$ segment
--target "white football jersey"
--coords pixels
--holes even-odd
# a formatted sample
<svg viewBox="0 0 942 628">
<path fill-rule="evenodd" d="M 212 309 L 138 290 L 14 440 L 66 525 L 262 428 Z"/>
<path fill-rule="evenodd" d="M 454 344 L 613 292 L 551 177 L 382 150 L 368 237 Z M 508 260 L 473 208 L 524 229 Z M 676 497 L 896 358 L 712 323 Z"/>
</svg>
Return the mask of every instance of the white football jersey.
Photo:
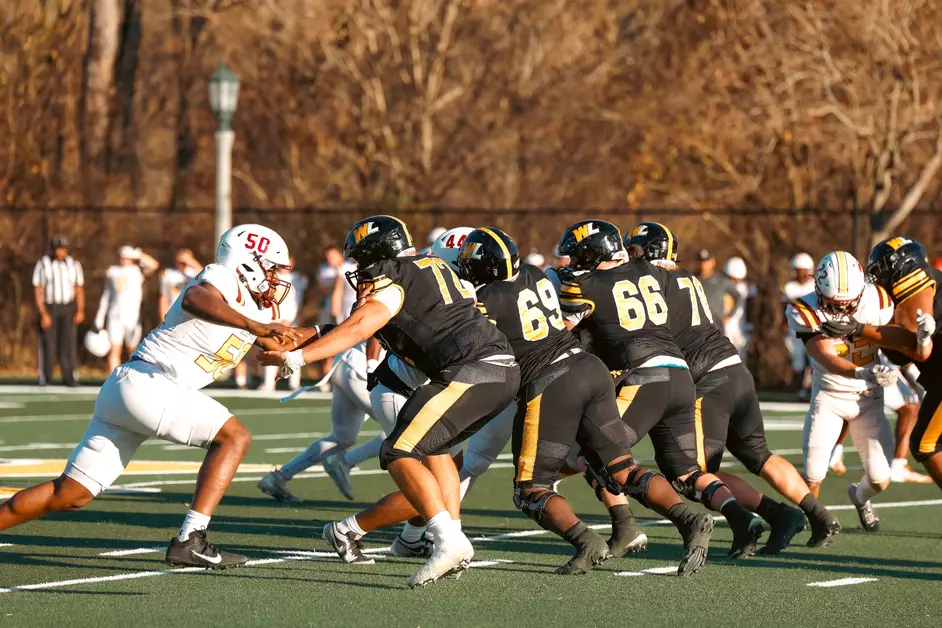
<svg viewBox="0 0 942 628">
<path fill-rule="evenodd" d="M 817 294 L 812 292 L 790 303 L 786 309 L 786 316 L 789 326 L 800 338 L 817 332 L 821 323 L 834 318 L 819 308 Z M 874 284 L 867 284 L 854 317 L 858 322 L 874 325 L 884 325 L 889 323 L 893 316 L 894 309 L 892 301 L 886 291 Z M 814 380 L 813 385 L 814 389 L 838 392 L 855 392 L 862 393 L 868 391 L 870 386 L 866 381 L 833 374 L 825 371 L 817 361 L 811 359 Z M 860 339 L 851 341 L 845 338 L 834 338 L 830 340 L 835 347 L 837 354 L 852 362 L 859 367 L 868 367 L 879 361 L 879 350 L 877 346 Z"/>
<path fill-rule="evenodd" d="M 133 353 L 132 359 L 140 359 L 158 366 L 170 379 L 187 388 L 202 389 L 240 362 L 256 340 L 256 336 L 246 331 L 200 319 L 183 310 L 182 299 L 177 299 L 168 312 L 164 322 L 148 334 Z M 280 318 L 277 305 L 271 308 L 260 308 L 232 270 L 218 264 L 209 264 L 195 279 L 195 283 L 206 283 L 217 289 L 231 307 L 248 318 L 259 322 L 270 323 Z"/>
<path fill-rule="evenodd" d="M 308 278 L 300 273 L 295 271 L 284 273 L 277 273 L 280 278 L 291 283 L 291 288 L 287 296 L 280 305 L 280 311 L 281 319 L 289 325 L 293 325 L 297 323 L 300 310 L 303 305 L 304 295 L 308 286 Z"/>
<path fill-rule="evenodd" d="M 798 299 L 815 291 L 814 276 L 810 276 L 805 282 L 800 282 L 792 280 L 783 285 L 781 289 L 781 297 L 783 302 L 789 303 Z"/>
<path fill-rule="evenodd" d="M 105 290 L 108 299 L 107 316 L 110 321 L 120 321 L 128 326 L 134 326 L 140 318 L 140 311 L 143 294 L 144 275 L 139 265 L 117 265 L 109 267 L 106 274 L 106 285 Z"/>
<path fill-rule="evenodd" d="M 160 294 L 168 297 L 171 304 L 177 299 L 193 278 L 193 274 L 181 272 L 175 268 L 167 268 L 162 271 L 160 278 Z"/>
</svg>

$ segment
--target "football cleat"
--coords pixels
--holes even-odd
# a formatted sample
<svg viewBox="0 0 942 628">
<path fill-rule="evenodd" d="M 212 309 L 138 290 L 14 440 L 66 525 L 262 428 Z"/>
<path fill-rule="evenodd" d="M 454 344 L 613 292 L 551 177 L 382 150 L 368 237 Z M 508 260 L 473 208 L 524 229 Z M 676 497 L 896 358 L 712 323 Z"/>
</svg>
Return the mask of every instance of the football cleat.
<svg viewBox="0 0 942 628">
<path fill-rule="evenodd" d="M 322 536 L 343 561 L 350 564 L 374 564 L 376 560 L 363 554 L 363 549 L 362 542 L 356 538 L 354 532 L 340 533 L 336 523 L 331 522 L 324 527 Z"/>
<path fill-rule="evenodd" d="M 391 547 L 391 554 L 401 557 L 410 558 L 429 558 L 432 552 L 433 542 L 423 535 L 418 541 L 411 542 L 404 539 L 400 533 L 394 540 Z"/>
<path fill-rule="evenodd" d="M 853 483 L 848 488 L 848 494 L 857 511 L 858 517 L 862 527 L 865 531 L 874 533 L 880 531 L 880 521 L 870 501 L 869 500 L 863 503 L 859 503 L 857 499 L 857 493 L 858 483 Z"/>
<path fill-rule="evenodd" d="M 287 484 L 288 480 L 277 470 L 272 470 L 258 483 L 258 487 L 263 493 L 272 497 L 278 501 L 287 505 L 300 503 L 304 500 L 295 495 L 288 489 Z"/>
<path fill-rule="evenodd" d="M 323 467 L 325 472 L 333 481 L 338 490 L 349 500 L 354 500 L 354 494 L 350 478 L 350 473 L 351 467 L 344 461 L 342 453 L 329 456 L 323 461 Z"/>
<path fill-rule="evenodd" d="M 421 587 L 433 583 L 443 577 L 458 578 L 469 566 L 474 553 L 471 543 L 463 533 L 458 533 L 435 542 L 432 553 L 426 563 L 414 574 L 408 580 L 408 585 L 412 588 Z"/>
<path fill-rule="evenodd" d="M 910 483 L 931 484 L 933 481 L 930 476 L 916 472 L 907 464 L 899 468 L 895 468 L 891 469 L 891 482 L 896 483 Z"/>
<path fill-rule="evenodd" d="M 770 526 L 770 536 L 765 546 L 758 550 L 758 553 L 766 555 L 777 554 L 787 548 L 795 535 L 804 530 L 807 524 L 805 516 L 801 510 L 782 504 L 775 514 L 767 519 Z"/>
<path fill-rule="evenodd" d="M 683 521 L 679 522 L 677 527 L 684 541 L 684 556 L 678 567 L 677 574 L 681 576 L 689 576 L 694 574 L 706 563 L 711 536 L 715 525 L 713 517 L 708 514 L 702 513 L 698 514 L 692 511 L 688 511 Z"/>
<path fill-rule="evenodd" d="M 843 530 L 839 522 L 828 513 L 826 517 L 809 519 L 812 534 L 807 542 L 807 546 L 813 548 L 823 547 L 829 545 L 833 541 L 834 537 Z"/>
<path fill-rule="evenodd" d="M 759 517 L 753 517 L 744 525 L 733 526 L 733 544 L 728 552 L 728 556 L 735 559 L 749 557 L 755 555 L 758 542 L 765 530 Z"/>
<path fill-rule="evenodd" d="M 612 558 L 618 558 L 626 555 L 624 554 L 641 552 L 647 548 L 648 540 L 647 536 L 636 526 L 631 526 L 621 534 L 617 534 L 613 532 L 612 537 L 606 542 Z"/>
<path fill-rule="evenodd" d="M 186 541 L 180 541 L 177 536 L 171 540 L 166 553 L 165 560 L 168 564 L 174 566 L 203 567 L 207 569 L 222 570 L 244 566 L 247 561 L 245 556 L 219 549 L 207 541 L 205 530 L 198 530 L 191 533 Z"/>
<path fill-rule="evenodd" d="M 555 574 L 560 575 L 583 575 L 612 557 L 607 544 L 594 530 L 587 529 L 584 539 L 577 548 L 577 552 L 568 562 L 556 569 Z"/>
</svg>

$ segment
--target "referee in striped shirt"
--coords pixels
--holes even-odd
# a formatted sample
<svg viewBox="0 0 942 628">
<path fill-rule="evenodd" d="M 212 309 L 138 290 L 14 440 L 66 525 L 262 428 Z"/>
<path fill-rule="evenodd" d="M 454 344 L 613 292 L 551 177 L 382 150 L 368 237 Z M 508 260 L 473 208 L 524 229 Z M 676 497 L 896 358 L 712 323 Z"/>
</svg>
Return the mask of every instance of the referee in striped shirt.
<svg viewBox="0 0 942 628">
<path fill-rule="evenodd" d="M 75 376 L 76 352 L 76 327 L 84 321 L 85 299 L 83 270 L 81 264 L 69 255 L 69 243 L 64 236 L 58 235 L 51 240 L 52 256 L 46 255 L 36 264 L 32 279 L 36 304 L 40 319 L 41 333 L 40 356 L 40 386 L 51 383 L 55 359 L 57 355 L 64 384 L 77 387 Z"/>
</svg>

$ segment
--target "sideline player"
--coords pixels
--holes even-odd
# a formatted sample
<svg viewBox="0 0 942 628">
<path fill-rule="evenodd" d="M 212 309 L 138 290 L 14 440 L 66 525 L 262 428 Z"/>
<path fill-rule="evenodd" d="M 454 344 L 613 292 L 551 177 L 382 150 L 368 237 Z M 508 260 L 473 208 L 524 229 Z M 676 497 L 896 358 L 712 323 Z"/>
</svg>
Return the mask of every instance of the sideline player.
<svg viewBox="0 0 942 628">
<path fill-rule="evenodd" d="M 277 279 L 275 272 L 288 263 L 287 245 L 276 232 L 260 225 L 248 224 L 234 227 L 221 236 L 215 264 L 208 265 L 172 306 L 164 321 L 146 337 L 128 361 L 113 371 L 100 390 L 92 420 L 59 478 L 22 490 L 0 506 L 0 531 L 55 512 L 80 509 L 118 478 L 140 445 L 151 437 L 208 450 L 198 476 L 194 496 L 178 535 L 171 539 L 165 558 L 169 564 L 222 569 L 244 565 L 247 558 L 215 547 L 206 540 L 206 529 L 251 442 L 251 433 L 223 405 L 199 391 L 239 362 L 254 342 L 270 350 L 295 345 L 305 333 L 271 323 L 278 318 L 277 306 L 291 286 Z"/>
<path fill-rule="evenodd" d="M 920 372 L 918 381 L 926 391 L 910 441 L 911 454 L 922 464 L 938 486 L 942 487 L 942 350 L 937 347 L 939 322 L 942 318 L 942 297 L 938 289 L 942 273 L 929 265 L 925 250 L 919 242 L 903 237 L 895 237 L 879 243 L 871 253 L 867 271 L 882 288 L 889 292 L 896 307 L 892 324 L 878 328 L 855 321 L 825 325 L 826 332 L 872 342 L 899 352 L 886 351 L 889 358 L 900 365 L 915 359 Z"/>
<path fill-rule="evenodd" d="M 726 485 L 716 475 L 702 471 L 698 463 L 704 456 L 702 432 L 695 419 L 695 387 L 688 368 L 670 330 L 665 292 L 671 279 L 666 271 L 640 259 L 628 261 L 619 230 L 615 225 L 601 220 L 585 220 L 570 226 L 560 239 L 559 252 L 570 257 L 571 263 L 562 278 L 561 305 L 568 327 L 582 329 L 590 335 L 592 351 L 602 359 L 615 379 L 619 412 L 632 433 L 631 446 L 650 433 L 658 467 L 684 496 L 701 502 L 709 508 L 723 513 L 735 534 L 729 554 L 734 557 L 752 555 L 763 530 L 760 520 L 738 503 Z M 624 525 L 614 519 L 613 506 L 625 504 L 610 499 L 603 494 L 615 525 Z"/>
<path fill-rule="evenodd" d="M 759 553 L 774 554 L 785 549 L 793 536 L 804 528 L 806 515 L 813 531 L 807 545 L 814 547 L 828 544 L 832 536 L 840 531 L 839 523 L 810 492 L 801 475 L 788 461 L 770 452 L 765 436 L 763 420 L 753 379 L 732 342 L 715 326 L 701 285 L 696 277 L 677 266 L 679 243 L 673 232 L 660 223 L 646 222 L 635 226 L 624 238 L 630 257 L 642 256 L 651 263 L 668 270 L 672 280 L 667 287 L 669 320 L 678 346 L 683 353 L 696 387 L 695 415 L 702 425 L 705 457 L 701 470 L 714 473 L 727 484 L 738 501 L 764 518 L 771 525 L 770 538 Z M 800 511 L 770 499 L 737 476 L 719 471 L 725 446 L 751 472 L 764 478 L 779 492 L 800 507 Z"/>
<path fill-rule="evenodd" d="M 791 258 L 790 265 L 793 275 L 792 279 L 784 284 L 781 289 L 781 296 L 783 309 L 790 303 L 814 291 L 814 276 L 815 264 L 813 258 L 805 252 L 798 252 Z M 786 347 L 790 355 L 793 375 L 793 385 L 798 392 L 798 397 L 801 402 L 810 400 L 812 374 L 804 344 L 797 337 L 786 321 L 784 323 L 786 334 Z"/>
<path fill-rule="evenodd" d="M 788 306 L 786 316 L 791 327 L 805 344 L 813 366 L 813 394 L 804 425 L 803 444 L 806 480 L 812 493 L 817 496 L 828 469 L 831 453 L 845 420 L 849 422 L 850 433 L 863 462 L 864 474 L 860 481 L 848 486 L 848 494 L 857 511 L 862 527 L 869 532 L 879 531 L 879 520 L 869 499 L 886 489 L 890 483 L 890 468 L 886 453 L 892 451 L 892 431 L 884 413 L 883 388 L 895 384 L 899 374 L 897 369 L 879 363 L 877 347 L 866 341 L 831 337 L 821 328 L 829 321 L 852 320 L 874 325 L 886 325 L 893 317 L 893 304 L 883 288 L 867 283 L 862 267 L 851 254 L 841 251 L 827 253 L 818 264 L 815 277 L 815 292 L 798 299 Z"/>
<path fill-rule="evenodd" d="M 144 280 L 159 268 L 159 263 L 151 256 L 132 246 L 121 246 L 119 264 L 107 268 L 106 281 L 95 320 L 95 329 L 106 329 L 111 345 L 107 360 L 109 371 L 113 371 L 121 362 L 123 348 L 131 355 L 141 339 L 141 329 L 140 314 L 142 302 Z"/>
<path fill-rule="evenodd" d="M 512 239 L 497 228 L 480 228 L 467 236 L 459 257 L 460 277 L 476 285 L 479 307 L 508 339 L 521 369 L 521 386 L 513 424 L 514 486 L 514 505 L 540 526 L 559 535 L 576 548 L 576 556 L 555 571 L 561 575 L 581 575 L 612 556 L 607 543 L 576 516 L 568 502 L 553 487 L 575 443 L 593 471 L 589 475 L 606 480 L 596 490 L 618 494 L 625 493 L 674 522 L 685 541 L 685 555 L 678 568 L 678 575 L 692 575 L 705 563 L 713 518 L 705 514 L 698 515 L 685 506 L 664 476 L 639 467 L 633 460 L 628 446 L 631 436 L 626 425 L 622 423 L 610 372 L 597 356 L 584 352 L 573 335 L 567 330 L 552 283 L 540 269 L 529 264 L 519 265 L 518 248 Z"/>
<path fill-rule="evenodd" d="M 411 505 L 426 520 L 434 545 L 430 559 L 408 580 L 411 587 L 426 585 L 445 575 L 465 570 L 474 554 L 471 543 L 461 530 L 458 471 L 448 452 L 507 406 L 518 390 L 520 373 L 507 340 L 474 307 L 475 299 L 443 259 L 417 254 L 405 223 L 391 216 L 372 216 L 357 223 L 346 237 L 344 256 L 358 262 L 358 270 L 347 275 L 351 283 L 355 282 L 361 303 L 347 320 L 303 349 L 288 353 L 264 353 L 262 363 L 285 365 L 287 371 L 339 353 L 377 333 L 387 349 L 419 367 L 432 381 L 416 390 L 399 414 L 395 428 L 384 442 L 380 460 Z"/>
</svg>

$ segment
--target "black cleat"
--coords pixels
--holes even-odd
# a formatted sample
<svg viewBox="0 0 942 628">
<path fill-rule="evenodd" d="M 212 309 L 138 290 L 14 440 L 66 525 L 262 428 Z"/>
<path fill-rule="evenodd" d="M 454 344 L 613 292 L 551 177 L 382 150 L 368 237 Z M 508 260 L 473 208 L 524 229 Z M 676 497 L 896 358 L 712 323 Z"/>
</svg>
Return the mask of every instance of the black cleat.
<svg viewBox="0 0 942 628">
<path fill-rule="evenodd" d="M 353 532 L 341 533 L 337 528 L 337 524 L 332 522 L 325 525 L 322 536 L 343 561 L 350 564 L 375 564 L 374 559 L 364 554 L 362 542 L 357 538 Z"/>
<path fill-rule="evenodd" d="M 807 546 L 813 548 L 820 548 L 831 544 L 836 536 L 842 531 L 841 524 L 826 511 L 827 517 L 813 518 L 809 520 L 811 531 L 811 536 L 807 542 Z"/>
<path fill-rule="evenodd" d="M 749 557 L 755 555 L 759 539 L 765 531 L 760 519 L 752 515 L 750 519 L 736 523 L 730 522 L 733 532 L 733 543 L 727 555 L 734 559 Z"/>
<path fill-rule="evenodd" d="M 767 519 L 771 529 L 769 539 L 765 546 L 758 550 L 759 554 L 768 555 L 777 554 L 787 548 L 795 535 L 804 530 L 807 524 L 804 513 L 800 510 L 783 504 L 773 516 Z"/>
<path fill-rule="evenodd" d="M 198 530 L 191 533 L 186 541 L 180 541 L 176 536 L 171 540 L 167 550 L 165 559 L 168 564 L 174 566 L 201 567 L 208 569 L 221 570 L 240 567 L 244 566 L 247 561 L 247 557 L 217 548 L 206 540 L 206 530 Z"/>
<path fill-rule="evenodd" d="M 584 536 L 584 540 L 577 549 L 577 553 L 565 564 L 561 566 L 554 572 L 558 575 L 583 575 L 612 557 L 605 541 L 590 528 Z"/>
<path fill-rule="evenodd" d="M 706 563 L 711 535 L 715 524 L 712 516 L 704 513 L 697 514 L 689 510 L 685 515 L 683 520 L 676 525 L 683 538 L 685 551 L 684 556 L 678 567 L 677 575 L 682 576 L 689 576 L 694 574 Z"/>
<path fill-rule="evenodd" d="M 614 531 L 610 539 L 606 542 L 612 558 L 619 558 L 628 553 L 635 553 L 643 551 L 647 548 L 648 538 L 637 526 L 632 526 L 625 530 Z"/>
</svg>

